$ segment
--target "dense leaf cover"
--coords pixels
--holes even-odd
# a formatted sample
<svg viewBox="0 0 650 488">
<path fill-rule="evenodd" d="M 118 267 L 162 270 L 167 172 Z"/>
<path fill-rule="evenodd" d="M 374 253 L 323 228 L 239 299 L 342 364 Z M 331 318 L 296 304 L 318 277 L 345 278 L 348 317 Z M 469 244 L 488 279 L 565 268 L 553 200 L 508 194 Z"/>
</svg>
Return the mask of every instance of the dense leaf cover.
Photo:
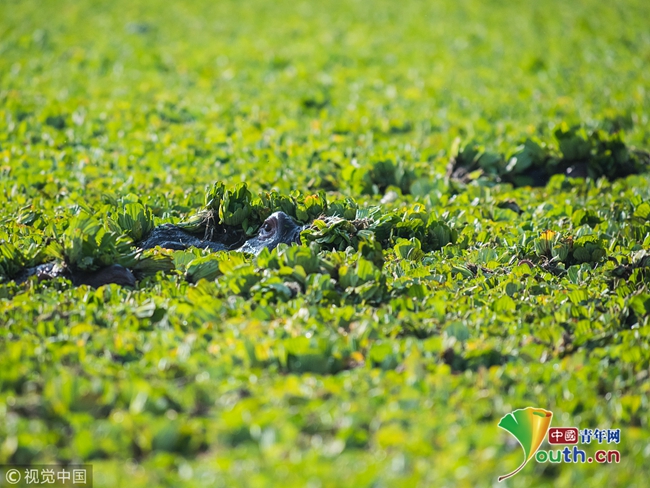
<svg viewBox="0 0 650 488">
<path fill-rule="evenodd" d="M 92 462 L 96 487 L 195 486 L 489 486 L 520 463 L 520 452 L 497 427 L 500 417 L 517 408 L 535 406 L 552 410 L 554 426 L 621 428 L 621 464 L 531 464 L 509 481 L 520 486 L 644 486 L 650 471 L 650 377 L 650 179 L 648 175 L 650 58 L 648 2 L 505 2 L 468 0 L 457 2 L 267 2 L 25 1 L 0 4 L 0 463 Z M 300 243 L 251 256 L 236 252 L 140 250 L 136 246 L 157 224 L 174 223 L 207 239 L 226 234 L 233 247 L 253 235 L 267 216 L 280 209 L 305 226 Z M 51 261 L 86 273 L 116 262 L 133 270 L 140 280 L 135 288 L 74 286 L 67 279 L 12 281 L 25 267 Z"/>
</svg>

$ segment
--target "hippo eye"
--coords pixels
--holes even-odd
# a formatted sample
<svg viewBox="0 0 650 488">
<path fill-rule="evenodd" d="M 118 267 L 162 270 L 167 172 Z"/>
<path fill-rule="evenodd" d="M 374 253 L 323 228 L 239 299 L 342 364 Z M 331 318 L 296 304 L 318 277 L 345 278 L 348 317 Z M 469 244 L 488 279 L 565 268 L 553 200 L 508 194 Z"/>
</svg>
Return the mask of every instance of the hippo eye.
<svg viewBox="0 0 650 488">
<path fill-rule="evenodd" d="M 262 233 L 268 234 L 272 232 L 273 226 L 273 225 L 270 221 L 266 220 L 268 221 L 264 222 L 261 228 Z"/>
</svg>

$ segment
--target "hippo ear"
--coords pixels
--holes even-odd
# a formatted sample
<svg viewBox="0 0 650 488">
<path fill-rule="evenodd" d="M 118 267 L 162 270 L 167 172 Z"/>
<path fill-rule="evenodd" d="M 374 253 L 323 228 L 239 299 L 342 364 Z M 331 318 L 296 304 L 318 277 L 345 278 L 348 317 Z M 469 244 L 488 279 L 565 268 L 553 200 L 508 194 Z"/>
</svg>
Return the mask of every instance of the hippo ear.
<svg viewBox="0 0 650 488">
<path fill-rule="evenodd" d="M 300 234 L 303 229 L 301 226 L 297 225 L 295 221 L 290 217 L 285 214 L 282 214 L 282 232 L 281 241 L 288 244 L 295 243 L 300 243 Z"/>
<path fill-rule="evenodd" d="M 288 234 L 287 239 L 287 243 L 294 243 L 301 244 L 300 236 L 303 229 L 303 227 L 297 226 L 294 227 Z"/>
</svg>

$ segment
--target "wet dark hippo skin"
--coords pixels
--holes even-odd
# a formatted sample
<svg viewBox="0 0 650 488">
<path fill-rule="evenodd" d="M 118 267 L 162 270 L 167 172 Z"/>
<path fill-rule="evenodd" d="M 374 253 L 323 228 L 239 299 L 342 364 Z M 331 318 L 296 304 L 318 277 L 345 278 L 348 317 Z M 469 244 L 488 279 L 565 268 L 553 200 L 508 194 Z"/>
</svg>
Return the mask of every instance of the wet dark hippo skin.
<svg viewBox="0 0 650 488">
<path fill-rule="evenodd" d="M 75 286 L 86 285 L 97 288 L 106 284 L 114 283 L 123 286 L 135 287 L 136 281 L 135 277 L 129 269 L 117 264 L 112 265 L 94 272 L 86 273 L 73 273 L 71 276 L 72 281 Z"/>
<path fill-rule="evenodd" d="M 75 286 L 86 285 L 96 288 L 103 285 L 113 283 L 123 286 L 135 286 L 136 281 L 135 277 L 131 271 L 118 264 L 114 264 L 96 271 L 88 272 L 77 271 L 73 272 L 54 263 L 46 263 L 38 266 L 25 269 L 15 278 L 15 282 L 19 284 L 22 283 L 32 276 L 36 276 L 39 281 L 47 280 L 62 277 L 70 279 Z"/>
<path fill-rule="evenodd" d="M 86 285 L 96 288 L 103 285 L 113 283 L 123 286 L 135 287 L 136 279 L 132 272 L 126 268 L 116 264 L 91 272 L 72 271 L 55 263 L 48 263 L 23 270 L 15 279 L 16 283 L 22 283 L 32 276 L 37 276 L 39 281 L 61 277 L 69 278 L 75 286 Z M 233 249 L 242 252 L 257 255 L 265 248 L 272 250 L 280 243 L 300 243 L 300 233 L 304 228 L 283 212 L 276 212 L 267 218 L 259 230 L 257 235 L 244 243 L 241 247 Z M 215 252 L 230 249 L 220 242 L 201 239 L 172 224 L 163 224 L 153 230 L 149 236 L 140 245 L 140 249 L 150 249 L 158 246 L 165 249 L 182 250 L 193 247 L 209 250 Z"/>
<path fill-rule="evenodd" d="M 257 235 L 244 243 L 240 248 L 230 249 L 220 242 L 201 239 L 172 224 L 165 224 L 155 228 L 147 239 L 140 244 L 140 249 L 149 249 L 158 246 L 166 249 L 181 250 L 193 247 L 214 251 L 233 250 L 258 255 L 264 247 L 271 250 L 281 243 L 299 243 L 300 233 L 304 227 L 298 225 L 293 219 L 283 212 L 276 212 L 267 218 L 260 228 Z"/>
<path fill-rule="evenodd" d="M 203 249 L 208 249 L 212 251 L 220 251 L 228 249 L 223 243 L 200 239 L 197 237 L 172 224 L 164 224 L 155 228 L 148 237 L 138 246 L 142 249 L 150 249 L 158 246 L 165 249 L 178 250 L 183 250 L 191 247 L 195 247 Z"/>
</svg>

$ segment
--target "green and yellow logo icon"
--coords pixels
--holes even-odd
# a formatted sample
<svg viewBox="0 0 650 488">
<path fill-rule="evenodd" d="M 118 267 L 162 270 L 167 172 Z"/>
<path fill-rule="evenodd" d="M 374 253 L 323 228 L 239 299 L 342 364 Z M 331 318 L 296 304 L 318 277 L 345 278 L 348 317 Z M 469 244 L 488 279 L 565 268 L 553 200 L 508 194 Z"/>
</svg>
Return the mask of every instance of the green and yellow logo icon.
<svg viewBox="0 0 650 488">
<path fill-rule="evenodd" d="M 529 460 L 533 458 L 545 438 L 550 425 L 553 414 L 549 411 L 541 408 L 528 407 L 516 410 L 504 416 L 497 425 L 508 432 L 517 439 L 524 451 L 524 461 L 517 469 L 510 473 L 499 477 L 498 482 L 513 476 L 526 466 Z"/>
</svg>

